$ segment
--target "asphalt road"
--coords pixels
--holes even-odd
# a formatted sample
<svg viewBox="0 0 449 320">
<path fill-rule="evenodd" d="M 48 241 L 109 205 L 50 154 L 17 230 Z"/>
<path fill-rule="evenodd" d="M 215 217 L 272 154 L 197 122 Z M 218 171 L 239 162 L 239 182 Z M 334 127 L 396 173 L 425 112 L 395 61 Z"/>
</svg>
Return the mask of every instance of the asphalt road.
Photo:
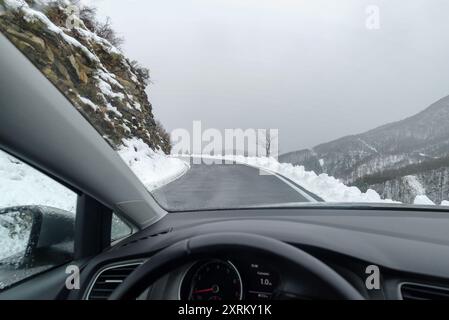
<svg viewBox="0 0 449 320">
<path fill-rule="evenodd" d="M 282 203 L 303 202 L 313 202 L 320 201 L 319 198 L 309 193 L 291 181 L 277 175 L 261 175 L 259 169 L 240 164 L 191 164 L 191 168 L 187 173 L 178 179 L 152 192 L 156 200 L 168 211 L 184 211 L 204 209 L 217 209 L 236 208 L 259 205 L 272 205 Z"/>
</svg>

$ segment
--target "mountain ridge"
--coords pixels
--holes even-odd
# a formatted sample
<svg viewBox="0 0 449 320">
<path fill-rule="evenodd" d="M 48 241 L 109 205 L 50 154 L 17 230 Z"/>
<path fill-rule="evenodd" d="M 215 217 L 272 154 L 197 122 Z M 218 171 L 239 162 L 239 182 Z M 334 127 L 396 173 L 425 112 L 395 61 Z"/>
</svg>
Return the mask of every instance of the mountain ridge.
<svg viewBox="0 0 449 320">
<path fill-rule="evenodd" d="M 287 162 L 297 165 L 302 165 L 308 170 L 312 170 L 318 173 L 326 173 L 335 177 L 350 185 L 354 185 L 364 190 L 372 188 L 384 197 L 408 203 L 420 192 L 409 187 L 410 175 L 422 182 L 424 186 L 425 194 L 437 203 L 448 197 L 449 184 L 446 172 L 434 177 L 440 181 L 431 184 L 427 176 L 436 174 L 435 170 L 449 167 L 449 102 L 449 96 L 445 96 L 416 114 L 401 120 L 385 124 L 359 134 L 345 136 L 316 146 L 310 149 L 304 149 L 283 154 L 278 158 L 282 162 Z M 391 188 L 392 181 L 395 181 L 396 188 Z M 435 184 L 440 184 L 439 188 L 435 188 Z M 393 189 L 402 188 L 401 192 Z"/>
</svg>

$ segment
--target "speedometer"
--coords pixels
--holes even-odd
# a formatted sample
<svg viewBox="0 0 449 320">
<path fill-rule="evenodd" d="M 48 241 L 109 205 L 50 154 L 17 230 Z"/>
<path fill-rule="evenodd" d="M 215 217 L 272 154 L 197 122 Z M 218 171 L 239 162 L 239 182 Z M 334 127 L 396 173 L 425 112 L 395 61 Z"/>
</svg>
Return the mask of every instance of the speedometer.
<svg viewBox="0 0 449 320">
<path fill-rule="evenodd" d="M 211 300 L 241 300 L 243 294 L 241 277 L 238 271 L 231 262 L 219 260 L 212 260 L 203 263 L 196 267 L 196 270 L 192 276 L 190 286 L 188 298 L 190 300 L 202 301 Z"/>
</svg>

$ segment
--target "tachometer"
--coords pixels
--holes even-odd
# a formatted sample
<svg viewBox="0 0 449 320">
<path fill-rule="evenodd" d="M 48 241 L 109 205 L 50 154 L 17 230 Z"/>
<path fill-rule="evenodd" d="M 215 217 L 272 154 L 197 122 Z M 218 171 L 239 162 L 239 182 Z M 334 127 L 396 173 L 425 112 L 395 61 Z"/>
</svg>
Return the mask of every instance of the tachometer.
<svg viewBox="0 0 449 320">
<path fill-rule="evenodd" d="M 242 300 L 242 282 L 240 274 L 233 264 L 227 261 L 217 260 L 211 260 L 203 263 L 196 268 L 196 270 L 191 279 L 190 288 L 188 298 L 190 300 L 204 301 L 209 300 Z"/>
</svg>

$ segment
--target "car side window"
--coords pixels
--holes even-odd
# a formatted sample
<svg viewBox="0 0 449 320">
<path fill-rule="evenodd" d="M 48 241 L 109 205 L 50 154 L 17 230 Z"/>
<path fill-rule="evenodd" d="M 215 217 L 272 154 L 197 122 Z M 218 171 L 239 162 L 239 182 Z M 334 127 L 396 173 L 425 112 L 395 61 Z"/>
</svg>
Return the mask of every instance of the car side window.
<svg viewBox="0 0 449 320">
<path fill-rule="evenodd" d="M 134 232 L 133 231 L 132 227 L 117 215 L 114 213 L 112 217 L 111 234 L 111 244 L 115 241 L 120 240 L 132 234 Z"/>
<path fill-rule="evenodd" d="M 72 260 L 74 249 L 74 228 L 76 212 L 77 194 L 49 177 L 0 149 L 0 290 L 4 289 L 13 284 L 26 278 Z"/>
</svg>

